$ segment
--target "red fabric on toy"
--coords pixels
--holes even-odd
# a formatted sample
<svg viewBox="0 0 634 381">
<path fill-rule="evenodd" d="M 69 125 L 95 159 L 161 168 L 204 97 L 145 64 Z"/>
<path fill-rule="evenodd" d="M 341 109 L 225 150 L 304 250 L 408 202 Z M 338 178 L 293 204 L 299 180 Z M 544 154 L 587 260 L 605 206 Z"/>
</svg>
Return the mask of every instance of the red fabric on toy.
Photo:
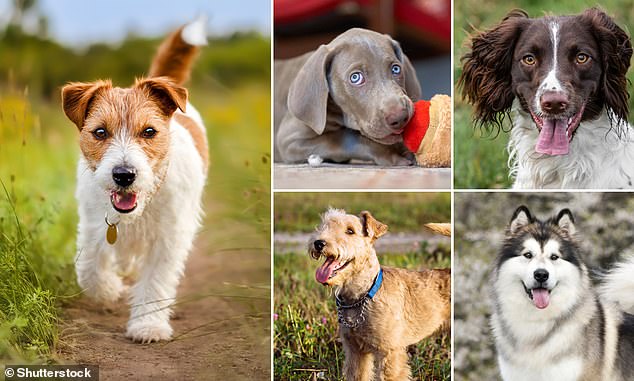
<svg viewBox="0 0 634 381">
<path fill-rule="evenodd" d="M 412 118 L 406 126 L 403 135 L 403 141 L 406 147 L 411 151 L 415 153 L 417 152 L 429 126 L 430 118 L 429 113 L 430 101 L 421 100 L 414 103 L 414 114 Z"/>
</svg>

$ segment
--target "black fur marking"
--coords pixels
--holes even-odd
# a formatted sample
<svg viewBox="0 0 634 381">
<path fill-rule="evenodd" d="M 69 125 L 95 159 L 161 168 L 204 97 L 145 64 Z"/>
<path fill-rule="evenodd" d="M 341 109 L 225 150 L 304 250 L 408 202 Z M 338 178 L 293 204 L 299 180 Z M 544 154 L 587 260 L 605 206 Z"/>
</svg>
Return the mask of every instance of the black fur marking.
<svg viewBox="0 0 634 381">
<path fill-rule="evenodd" d="M 616 364 L 621 373 L 622 380 L 630 380 L 634 379 L 634 363 L 631 356 L 634 351 L 634 315 L 624 313 L 622 321 L 618 328 L 618 334 L 619 336 L 617 354 Z"/>
</svg>

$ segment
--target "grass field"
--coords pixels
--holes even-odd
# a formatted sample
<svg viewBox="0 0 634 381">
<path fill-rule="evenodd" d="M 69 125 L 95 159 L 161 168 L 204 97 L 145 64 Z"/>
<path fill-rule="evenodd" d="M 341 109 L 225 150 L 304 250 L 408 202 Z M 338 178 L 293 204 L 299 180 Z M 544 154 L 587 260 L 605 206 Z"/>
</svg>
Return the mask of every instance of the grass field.
<svg viewBox="0 0 634 381">
<path fill-rule="evenodd" d="M 451 198 L 450 193 L 366 193 L 362 192 L 346 193 L 339 193 L 325 192 L 323 193 L 275 193 L 274 198 L 275 205 L 281 205 L 274 210 L 275 231 L 296 232 L 308 232 L 313 231 L 319 221 L 319 215 L 329 207 L 345 209 L 348 213 L 357 214 L 364 210 L 368 210 L 379 220 L 387 222 L 391 231 L 421 232 L 423 224 L 431 222 L 451 222 L 450 207 Z"/>
<path fill-rule="evenodd" d="M 343 357 L 332 290 L 318 284 L 313 277 L 318 264 L 304 252 L 274 255 L 274 374 L 276 380 L 342 380 Z M 391 233 L 422 231 L 422 223 L 450 221 L 450 195 L 445 193 L 276 193 L 275 198 L 275 232 L 311 232 L 319 221 L 319 215 L 329 206 L 344 208 L 352 214 L 369 209 L 377 219 L 389 225 Z M 410 348 L 410 362 L 415 380 L 450 380 L 450 333 L 442 333 L 429 338 Z M 429 252 L 426 244 L 417 252 L 384 253 L 378 257 L 382 265 L 416 269 L 423 268 L 442 268 L 451 266 L 451 256 L 449 250 Z"/>
<path fill-rule="evenodd" d="M 58 318 L 61 307 L 79 293 L 75 281 L 73 263 L 77 217 L 74 196 L 76 162 L 79 153 L 76 141 L 77 131 L 73 124 L 66 120 L 59 104 L 42 101 L 37 97 L 30 97 L 26 91 L 18 91 L 5 88 L 0 93 L 0 177 L 4 187 L 0 187 L 0 361 L 40 362 L 55 361 L 54 353 L 58 338 Z M 269 150 L 270 92 L 268 78 L 231 89 L 223 86 L 191 89 L 192 102 L 201 113 L 207 125 L 211 159 L 207 197 L 223 207 L 208 211 L 207 219 L 230 219 L 243 221 L 257 228 L 257 237 L 242 237 L 241 244 L 251 246 L 258 245 L 268 255 L 270 224 L 270 191 Z M 210 229 L 205 232 L 211 239 L 236 239 L 235 234 L 228 237 L 226 229 Z"/>
<path fill-rule="evenodd" d="M 599 6 L 616 19 L 617 23 L 631 34 L 634 30 L 634 0 L 605 0 L 598 3 L 590 0 L 564 0 L 555 2 L 540 0 L 514 0 L 507 2 L 496 0 L 464 0 L 455 3 L 454 39 L 454 78 L 456 82 L 461 72 L 460 58 L 467 51 L 465 43 L 468 34 L 474 30 L 485 30 L 497 24 L 511 9 L 518 8 L 525 9 L 533 18 L 548 14 L 569 14 L 578 13 L 589 7 Z M 459 188 L 508 188 L 512 182 L 508 175 L 506 144 L 509 136 L 505 133 L 488 132 L 474 128 L 471 119 L 471 107 L 462 100 L 460 89 L 455 88 L 454 131 L 454 187 Z M 630 97 L 630 117 L 634 116 L 634 98 Z M 630 80 L 634 79 L 634 70 L 630 69 L 629 74 Z M 634 90 L 630 84 L 630 93 Z"/>
</svg>

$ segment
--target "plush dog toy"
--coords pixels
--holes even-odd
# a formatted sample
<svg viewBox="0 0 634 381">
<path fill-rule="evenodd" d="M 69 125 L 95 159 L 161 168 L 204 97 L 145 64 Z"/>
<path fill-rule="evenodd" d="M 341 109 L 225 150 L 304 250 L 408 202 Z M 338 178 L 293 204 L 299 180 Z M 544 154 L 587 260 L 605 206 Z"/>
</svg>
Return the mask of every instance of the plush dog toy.
<svg viewBox="0 0 634 381">
<path fill-rule="evenodd" d="M 423 167 L 451 167 L 451 98 L 446 95 L 434 95 L 430 101 L 423 100 L 417 101 L 414 105 L 415 108 L 414 115 L 410 121 L 406 126 L 403 135 L 404 145 L 415 154 L 418 164 Z"/>
</svg>

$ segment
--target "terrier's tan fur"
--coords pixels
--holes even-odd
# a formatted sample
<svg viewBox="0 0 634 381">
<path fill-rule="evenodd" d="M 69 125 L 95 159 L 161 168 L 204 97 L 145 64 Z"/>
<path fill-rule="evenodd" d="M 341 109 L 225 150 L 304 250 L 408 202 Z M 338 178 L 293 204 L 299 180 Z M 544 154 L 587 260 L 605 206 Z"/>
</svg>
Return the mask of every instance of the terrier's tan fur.
<svg viewBox="0 0 634 381">
<path fill-rule="evenodd" d="M 355 328 L 339 325 L 345 355 L 344 373 L 347 380 L 407 380 L 411 378 L 406 347 L 416 343 L 443 327 L 448 327 L 451 313 L 451 300 L 450 269 L 416 271 L 383 266 L 383 283 L 373 299 L 368 302 L 365 314 L 365 321 Z M 381 267 L 373 246 L 374 241 L 387 232 L 387 225 L 378 221 L 367 211 L 362 212 L 358 217 L 336 209 L 329 209 L 322 217 L 322 222 L 309 244 L 309 253 L 315 260 L 323 256 L 327 259 L 318 272 L 331 260 L 335 269 L 327 279 L 322 279 L 324 285 L 333 286 L 338 297 L 348 305 L 363 298 L 371 287 Z"/>
</svg>

